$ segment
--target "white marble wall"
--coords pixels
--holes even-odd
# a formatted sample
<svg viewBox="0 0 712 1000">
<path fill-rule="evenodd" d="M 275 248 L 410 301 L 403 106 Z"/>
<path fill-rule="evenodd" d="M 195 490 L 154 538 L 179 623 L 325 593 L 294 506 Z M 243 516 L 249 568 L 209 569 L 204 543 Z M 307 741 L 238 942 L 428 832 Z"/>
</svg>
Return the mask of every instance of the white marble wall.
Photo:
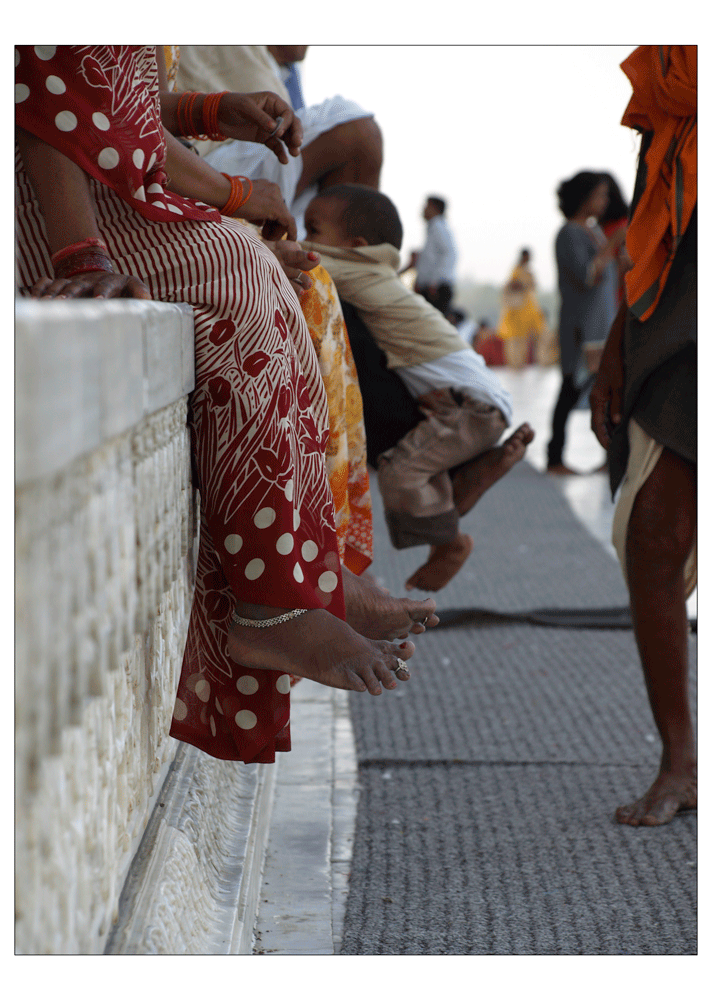
<svg viewBox="0 0 712 1000">
<path fill-rule="evenodd" d="M 17 307 L 16 336 L 17 419 L 16 458 L 16 779 L 17 951 L 24 954 L 102 953 L 118 909 L 118 900 L 126 874 L 177 745 L 168 735 L 191 599 L 196 526 L 186 423 L 186 397 L 193 383 L 192 315 L 186 307 L 140 302 L 19 303 Z"/>
</svg>

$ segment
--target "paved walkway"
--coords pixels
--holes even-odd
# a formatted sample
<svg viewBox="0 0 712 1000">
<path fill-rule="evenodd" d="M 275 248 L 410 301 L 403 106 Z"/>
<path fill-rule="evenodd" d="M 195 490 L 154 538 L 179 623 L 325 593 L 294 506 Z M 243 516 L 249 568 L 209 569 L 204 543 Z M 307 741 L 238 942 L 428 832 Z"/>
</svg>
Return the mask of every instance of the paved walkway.
<svg viewBox="0 0 712 1000">
<path fill-rule="evenodd" d="M 474 660 L 472 628 L 441 629 L 420 638 L 417 658 L 429 683 L 419 683 L 418 667 L 408 687 L 377 699 L 353 698 L 303 681 L 294 690 L 293 752 L 280 759 L 270 838 L 255 939 L 255 954 L 306 955 L 352 954 L 689 954 L 695 952 L 696 817 L 687 815 L 663 830 L 631 830 L 610 822 L 614 803 L 642 789 L 655 767 L 657 743 L 630 632 L 556 629 L 507 624 L 477 631 Z M 479 606 L 508 611 L 547 607 L 597 607 L 625 604 L 625 595 L 609 541 L 612 508 L 604 475 L 541 482 L 531 468 L 543 469 L 549 418 L 558 387 L 557 372 L 533 367 L 518 373 L 500 371 L 515 400 L 515 423 L 528 419 L 538 433 L 525 465 L 512 474 L 492 507 L 495 490 L 479 505 L 473 533 L 485 526 L 470 564 L 438 597 L 440 608 Z M 588 429 L 588 412 L 572 414 L 567 463 L 581 469 L 597 468 L 603 455 Z M 377 510 L 375 571 L 395 594 L 416 553 L 393 555 Z M 483 585 L 481 567 L 497 563 L 490 592 Z M 522 497 L 531 515 L 525 524 L 507 522 L 508 513 L 522 522 Z M 542 577 L 541 553 L 552 561 Z"/>
</svg>

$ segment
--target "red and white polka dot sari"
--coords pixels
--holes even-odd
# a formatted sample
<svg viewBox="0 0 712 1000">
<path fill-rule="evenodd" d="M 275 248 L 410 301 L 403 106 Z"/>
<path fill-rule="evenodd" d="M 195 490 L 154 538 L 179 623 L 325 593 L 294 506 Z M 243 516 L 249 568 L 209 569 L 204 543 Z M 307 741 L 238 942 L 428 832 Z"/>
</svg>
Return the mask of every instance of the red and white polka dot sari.
<svg viewBox="0 0 712 1000">
<path fill-rule="evenodd" d="M 156 188 L 165 183 L 162 130 L 156 129 L 157 91 L 154 50 L 129 47 L 23 47 L 18 50 L 18 124 L 62 151 L 89 172 L 99 228 L 117 271 L 141 277 L 157 300 L 191 303 L 195 315 L 196 387 L 191 398 L 191 431 L 201 496 L 201 533 L 196 588 L 171 734 L 218 758 L 254 762 L 273 762 L 275 751 L 289 749 L 289 674 L 243 668 L 229 658 L 225 642 L 235 599 L 275 607 L 325 608 L 343 620 L 345 613 L 333 503 L 325 469 L 324 452 L 328 436 L 327 400 L 307 326 L 289 282 L 273 256 L 247 228 L 213 210 Z M 18 156 L 18 269 L 22 287 L 52 273 L 42 217 Z M 120 168 L 100 166 L 97 149 L 115 148 Z M 72 116 L 77 117 L 76 129 L 54 127 Z M 96 82 L 99 69 L 111 86 Z M 81 100 L 70 99 L 76 81 Z"/>
</svg>

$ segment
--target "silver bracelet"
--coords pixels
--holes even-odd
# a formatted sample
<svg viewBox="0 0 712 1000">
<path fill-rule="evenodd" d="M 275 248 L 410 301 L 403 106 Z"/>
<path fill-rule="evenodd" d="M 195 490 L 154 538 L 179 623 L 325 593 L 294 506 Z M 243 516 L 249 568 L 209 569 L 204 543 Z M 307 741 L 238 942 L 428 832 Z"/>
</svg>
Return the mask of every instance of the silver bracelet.
<svg viewBox="0 0 712 1000">
<path fill-rule="evenodd" d="M 234 611 L 232 615 L 232 620 L 236 623 L 245 626 L 260 628 L 264 628 L 281 623 L 306 613 L 310 609 L 296 609 L 275 617 L 263 620 L 254 620 L 245 618 L 240 616 Z"/>
</svg>

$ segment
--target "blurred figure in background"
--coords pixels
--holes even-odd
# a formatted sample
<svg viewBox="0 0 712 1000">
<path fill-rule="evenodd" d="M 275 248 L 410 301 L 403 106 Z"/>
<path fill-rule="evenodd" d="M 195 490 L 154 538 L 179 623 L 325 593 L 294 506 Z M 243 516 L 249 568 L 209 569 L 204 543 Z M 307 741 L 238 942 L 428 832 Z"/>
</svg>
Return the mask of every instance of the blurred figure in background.
<svg viewBox="0 0 712 1000">
<path fill-rule="evenodd" d="M 446 203 L 442 198 L 429 195 L 422 213 L 427 225 L 426 241 L 422 250 L 414 260 L 417 271 L 415 290 L 443 314 L 447 315 L 454 292 L 457 255 L 457 249 L 452 232 L 445 218 Z"/>
<path fill-rule="evenodd" d="M 570 475 L 577 474 L 563 463 L 566 425 L 571 412 L 592 383 L 602 349 L 616 311 L 617 270 L 613 259 L 625 236 L 625 230 L 619 230 L 607 241 L 598 223 L 608 204 L 608 180 L 600 173 L 584 171 L 561 183 L 557 191 L 559 206 L 566 220 L 556 238 L 555 248 L 561 301 L 559 323 L 560 361 L 563 381 L 552 419 L 552 436 L 548 445 L 547 470 L 550 474 Z"/>
<path fill-rule="evenodd" d="M 456 328 L 460 336 L 469 344 L 473 344 L 475 336 L 477 332 L 477 326 L 475 322 L 464 310 L 457 308 L 451 308 L 446 317 L 451 324 Z"/>
<path fill-rule="evenodd" d="M 472 341 L 473 347 L 484 359 L 488 367 L 503 366 L 505 363 L 503 342 L 496 328 L 491 325 L 488 319 L 482 318 L 479 322 Z"/>
<path fill-rule="evenodd" d="M 620 488 L 613 524 L 613 540 L 628 584 L 634 628 L 651 708 L 662 742 L 661 766 L 652 785 L 640 799 L 617 810 L 616 817 L 621 824 L 650 826 L 668 823 L 678 811 L 697 808 L 697 770 L 695 736 L 688 694 L 688 626 L 686 601 L 696 587 L 697 355 L 697 46 L 640 46 L 621 64 L 634 89 L 622 123 L 643 133 L 627 241 L 632 266 L 626 275 L 626 295 L 608 339 L 591 396 L 592 428 L 609 455 L 611 493 Z"/>
<path fill-rule="evenodd" d="M 516 370 L 526 366 L 532 355 L 532 349 L 546 330 L 546 322 L 535 294 L 536 283 L 530 267 L 531 255 L 529 249 L 522 249 L 519 259 L 502 294 L 503 309 L 499 323 L 498 332 L 504 343 L 504 352 L 506 364 Z"/>
<path fill-rule="evenodd" d="M 609 204 L 598 222 L 608 241 L 619 231 L 627 227 L 629 207 L 615 178 L 609 172 L 602 175 L 608 182 Z M 624 274 L 632 265 L 623 240 L 616 255 L 619 278 L 617 292 L 617 302 L 619 306 L 624 297 Z"/>
</svg>

